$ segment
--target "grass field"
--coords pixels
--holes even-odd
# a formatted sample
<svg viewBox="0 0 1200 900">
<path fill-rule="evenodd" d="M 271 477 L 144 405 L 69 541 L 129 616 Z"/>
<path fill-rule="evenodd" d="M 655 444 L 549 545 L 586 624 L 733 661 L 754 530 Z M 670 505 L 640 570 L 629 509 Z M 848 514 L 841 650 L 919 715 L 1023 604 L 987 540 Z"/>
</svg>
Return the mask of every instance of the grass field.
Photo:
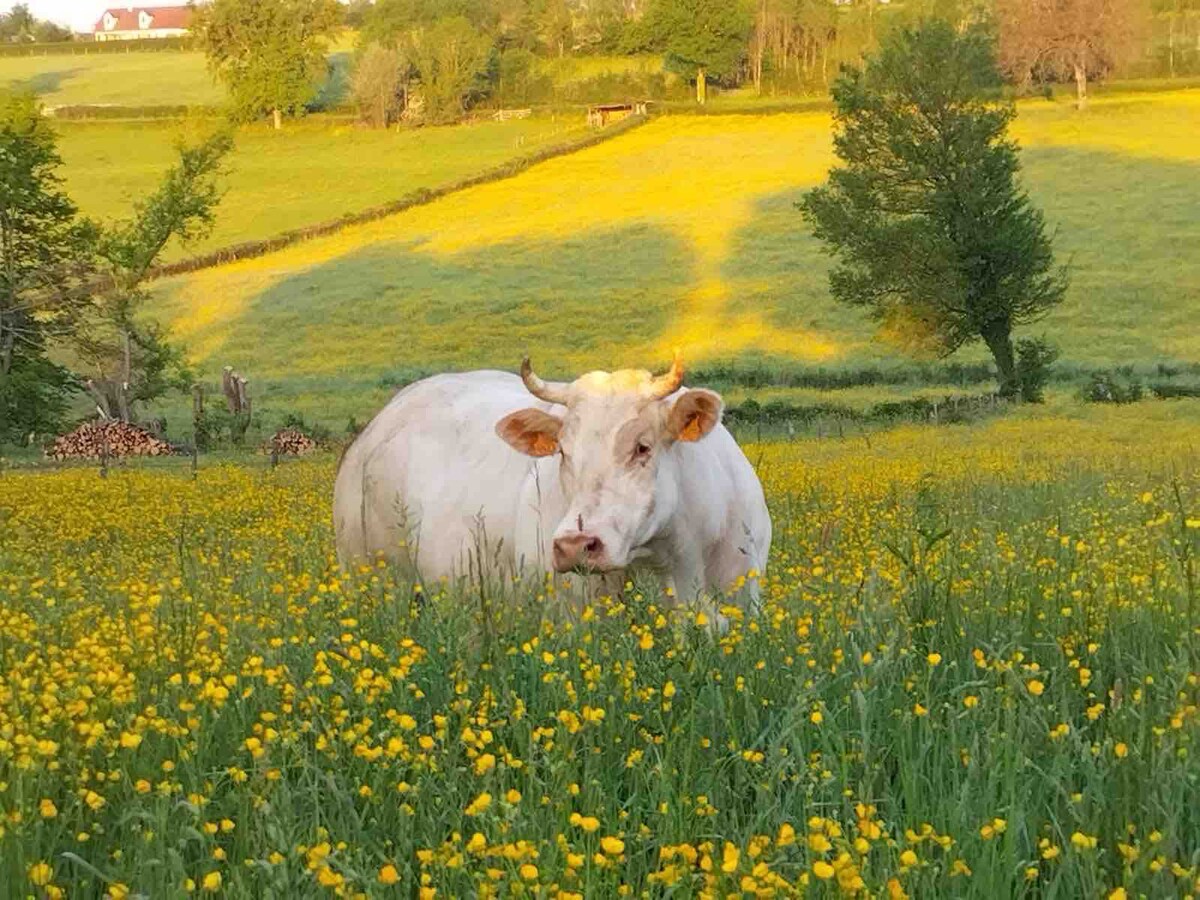
<svg viewBox="0 0 1200 900">
<path fill-rule="evenodd" d="M 211 235 L 187 247 L 171 246 L 165 256 L 171 260 L 240 242 L 262 238 L 396 200 L 414 190 L 444 185 L 516 157 L 570 140 L 582 131 L 582 122 L 539 118 L 516 121 L 483 123 L 457 127 L 382 131 L 316 120 L 291 124 L 280 134 L 262 125 L 239 128 L 223 185 L 225 192 Z M 128 214 L 135 199 L 154 189 L 175 155 L 176 142 L 210 125 L 202 121 L 158 122 L 78 122 L 57 124 L 67 189 L 85 214 L 104 219 Z"/>
<path fill-rule="evenodd" d="M 14 57 L 0 57 L 0 87 L 28 88 L 39 94 L 47 106 L 85 105 L 150 106 L 217 106 L 225 100 L 225 90 L 212 80 L 202 51 L 169 51 Z M 661 57 L 587 56 L 540 60 L 538 70 L 552 78 L 560 86 L 604 75 L 618 75 L 662 72 Z M 335 105 L 346 99 L 345 73 L 356 45 L 357 34 L 346 31 L 331 48 L 331 83 L 324 86 L 322 99 Z"/>
<path fill-rule="evenodd" d="M 211 106 L 224 102 L 224 92 L 210 77 L 203 52 L 164 51 L 160 52 L 131 52 L 126 54 L 60 55 L 0 58 L 0 85 L 36 91 L 47 106 L 78 105 L 108 105 L 141 106 L 168 105 Z"/>
<path fill-rule="evenodd" d="M 1168 897 L 1200 892 L 1200 629 L 1195 566 L 1200 544 L 1200 402 L 1056 415 L 1030 411 L 976 428 L 906 428 L 864 439 L 748 446 L 766 485 L 776 532 L 762 612 L 715 636 L 646 581 L 623 598 L 577 598 L 553 582 L 498 588 L 485 605 L 472 585 L 412 584 L 411 575 L 379 566 L 340 572 L 333 559 L 328 508 L 334 462 L 178 468 L 5 473 L 0 489 L 0 892 L 8 896 L 175 896 L 191 890 L 235 896 L 610 896 Z"/>
<path fill-rule="evenodd" d="M 471 189 L 387 220 L 258 259 L 163 282 L 157 309 L 209 374 L 229 363 L 251 373 L 270 401 L 342 425 L 347 416 L 368 414 L 413 368 L 512 366 L 529 349 L 552 372 L 655 362 L 680 344 L 691 362 L 768 356 L 835 368 L 906 363 L 858 312 L 835 306 L 828 297 L 826 260 L 793 205 L 805 188 L 819 183 L 831 162 L 828 116 L 822 112 L 768 116 L 666 117 L 612 142 L 541 165 L 515 178 Z M 1200 91 L 1103 97 L 1082 117 L 1065 103 L 1024 103 L 1014 133 L 1024 146 L 1025 182 L 1056 232 L 1059 253 L 1076 271 L 1067 302 L 1039 326 L 1063 347 L 1064 365 L 1077 367 L 1200 361 L 1200 330 L 1193 327 L 1200 294 L 1200 219 L 1194 213 L 1200 201 Z"/>
</svg>

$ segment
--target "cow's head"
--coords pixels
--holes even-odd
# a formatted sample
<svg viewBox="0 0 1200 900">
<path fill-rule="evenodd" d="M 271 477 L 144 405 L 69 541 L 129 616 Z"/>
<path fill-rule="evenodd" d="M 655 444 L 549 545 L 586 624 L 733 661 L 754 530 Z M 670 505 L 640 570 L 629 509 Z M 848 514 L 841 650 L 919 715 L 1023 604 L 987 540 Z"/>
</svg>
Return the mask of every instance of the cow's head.
<svg viewBox="0 0 1200 900">
<path fill-rule="evenodd" d="M 553 563 L 558 572 L 579 569 L 606 571 L 622 568 L 637 558 L 671 518 L 678 503 L 678 444 L 703 440 L 720 422 L 723 406 L 720 395 L 708 390 L 681 389 L 683 369 L 678 353 L 668 373 L 657 376 L 642 370 L 587 373 L 571 383 L 546 383 L 533 372 L 528 357 L 522 363 L 521 376 L 531 395 L 566 408 L 552 412 L 530 407 L 505 416 L 496 425 L 496 433 L 513 448 L 534 457 L 560 454 L 560 481 L 567 503 L 567 512 L 553 534 Z"/>
</svg>

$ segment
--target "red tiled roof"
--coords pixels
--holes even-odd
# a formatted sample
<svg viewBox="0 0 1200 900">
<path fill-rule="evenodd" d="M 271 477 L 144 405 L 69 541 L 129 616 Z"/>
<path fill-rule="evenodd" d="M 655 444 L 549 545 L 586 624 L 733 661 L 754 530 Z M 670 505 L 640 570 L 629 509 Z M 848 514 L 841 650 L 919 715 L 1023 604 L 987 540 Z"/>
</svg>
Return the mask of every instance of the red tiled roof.
<svg viewBox="0 0 1200 900">
<path fill-rule="evenodd" d="M 121 31 L 140 31 L 139 14 L 145 10 L 152 18 L 150 29 L 185 29 L 190 26 L 193 10 L 185 6 L 174 6 L 172 7 L 127 7 L 109 8 L 102 13 L 94 28 L 94 32 L 104 32 L 104 15 L 111 15 L 118 21 L 114 30 Z"/>
</svg>

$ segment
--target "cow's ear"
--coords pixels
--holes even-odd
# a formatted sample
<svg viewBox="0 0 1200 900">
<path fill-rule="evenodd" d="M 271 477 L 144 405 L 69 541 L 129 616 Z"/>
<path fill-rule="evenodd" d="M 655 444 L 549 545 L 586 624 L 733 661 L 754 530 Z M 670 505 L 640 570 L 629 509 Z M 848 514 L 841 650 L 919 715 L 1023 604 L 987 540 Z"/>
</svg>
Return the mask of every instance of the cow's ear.
<svg viewBox="0 0 1200 900">
<path fill-rule="evenodd" d="M 497 435 L 516 450 L 530 456 L 539 457 L 552 455 L 559 450 L 558 436 L 562 425 L 562 420 L 539 409 L 527 408 L 511 413 L 500 420 L 495 427 Z"/>
<path fill-rule="evenodd" d="M 667 422 L 667 434 L 673 440 L 691 442 L 697 441 L 705 436 L 720 422 L 723 409 L 723 401 L 719 395 L 709 390 L 695 389 L 684 392 L 672 405 Z"/>
</svg>

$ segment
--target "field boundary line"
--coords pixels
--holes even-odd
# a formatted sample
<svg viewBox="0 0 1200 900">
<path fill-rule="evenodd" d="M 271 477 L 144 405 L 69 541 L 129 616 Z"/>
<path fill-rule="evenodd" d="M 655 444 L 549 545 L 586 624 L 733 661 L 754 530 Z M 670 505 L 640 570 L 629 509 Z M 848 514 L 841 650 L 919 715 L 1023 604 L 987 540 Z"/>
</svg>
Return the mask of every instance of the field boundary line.
<svg viewBox="0 0 1200 900">
<path fill-rule="evenodd" d="M 397 200 L 312 225 L 283 232 L 273 237 L 235 244 L 180 261 L 156 267 L 148 274 L 151 279 L 167 278 L 261 256 L 307 241 L 336 234 L 348 228 L 377 221 L 435 201 L 464 190 L 513 177 L 541 163 L 587 149 L 626 134 L 649 121 L 651 116 L 635 115 L 576 140 L 563 142 L 511 160 L 441 186 L 414 190 Z"/>
</svg>

